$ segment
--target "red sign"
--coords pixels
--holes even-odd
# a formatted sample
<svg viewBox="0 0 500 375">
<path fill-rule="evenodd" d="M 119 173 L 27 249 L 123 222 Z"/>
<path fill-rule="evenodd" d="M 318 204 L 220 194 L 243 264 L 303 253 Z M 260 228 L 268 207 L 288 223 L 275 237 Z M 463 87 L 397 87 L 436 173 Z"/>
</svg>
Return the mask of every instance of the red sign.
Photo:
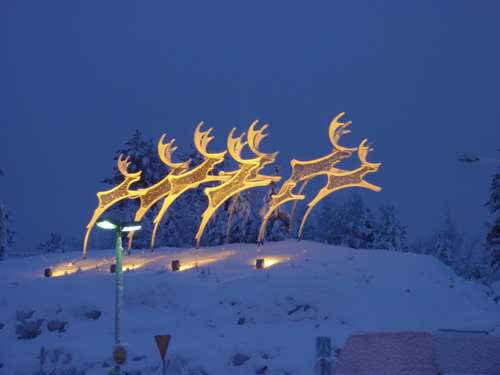
<svg viewBox="0 0 500 375">
<path fill-rule="evenodd" d="M 166 352 L 168 346 L 171 338 L 171 335 L 156 335 L 155 337 L 162 359 L 164 359 Z"/>
<path fill-rule="evenodd" d="M 113 354 L 113 358 L 115 362 L 119 365 L 123 365 L 126 361 L 127 357 L 127 353 L 126 348 L 122 345 L 117 345 L 114 347 Z"/>
</svg>

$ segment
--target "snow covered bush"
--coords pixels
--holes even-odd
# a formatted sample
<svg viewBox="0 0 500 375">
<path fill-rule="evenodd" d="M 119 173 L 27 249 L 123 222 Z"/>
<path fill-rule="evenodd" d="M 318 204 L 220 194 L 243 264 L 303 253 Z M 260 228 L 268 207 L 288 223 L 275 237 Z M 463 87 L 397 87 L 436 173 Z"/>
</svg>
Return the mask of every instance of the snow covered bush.
<svg viewBox="0 0 500 375">
<path fill-rule="evenodd" d="M 0 261 L 5 258 L 6 254 L 8 250 L 13 244 L 15 232 L 11 231 L 8 227 L 9 217 L 9 213 L 3 202 L 3 201 L 0 197 Z M 4 175 L 3 171 L 0 168 L 0 176 Z"/>
<path fill-rule="evenodd" d="M 38 252 L 45 253 L 50 253 L 65 252 L 66 248 L 65 241 L 62 240 L 62 237 L 60 233 L 51 233 L 50 238 L 47 240 L 38 244 L 37 248 Z"/>
<path fill-rule="evenodd" d="M 500 240 L 500 168 L 492 177 L 492 181 L 490 189 L 491 194 L 490 199 L 486 202 L 485 206 L 487 206 L 492 214 L 496 214 L 498 216 L 493 223 L 489 225 L 489 231 L 487 235 L 487 247 L 491 253 L 492 257 L 492 264 L 496 269 L 500 269 L 500 250 L 491 245 L 491 242 L 495 240 L 498 241 Z"/>
</svg>

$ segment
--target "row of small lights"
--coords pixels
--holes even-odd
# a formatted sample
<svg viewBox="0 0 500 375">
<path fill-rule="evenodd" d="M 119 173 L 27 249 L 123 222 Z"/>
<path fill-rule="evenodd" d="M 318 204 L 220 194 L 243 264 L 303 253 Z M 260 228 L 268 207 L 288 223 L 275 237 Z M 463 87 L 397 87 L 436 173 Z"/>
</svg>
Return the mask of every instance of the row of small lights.
<svg viewBox="0 0 500 375">
<path fill-rule="evenodd" d="M 181 265 L 180 260 L 173 260 L 171 263 L 171 267 L 173 271 L 178 271 L 181 269 Z M 257 259 L 255 264 L 255 268 L 257 269 L 261 269 L 265 268 L 265 260 L 263 259 Z M 52 277 L 53 273 L 51 268 L 48 268 L 44 270 L 44 276 L 47 277 Z M 116 270 L 116 264 L 112 264 L 110 267 L 110 272 L 115 274 Z"/>
</svg>

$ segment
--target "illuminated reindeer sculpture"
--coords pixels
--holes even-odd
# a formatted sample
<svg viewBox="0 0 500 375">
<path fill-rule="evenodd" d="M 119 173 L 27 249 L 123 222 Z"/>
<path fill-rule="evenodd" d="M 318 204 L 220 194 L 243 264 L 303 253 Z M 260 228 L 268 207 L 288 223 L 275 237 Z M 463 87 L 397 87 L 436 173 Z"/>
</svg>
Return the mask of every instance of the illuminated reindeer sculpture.
<svg viewBox="0 0 500 375">
<path fill-rule="evenodd" d="M 156 232 L 165 213 L 175 200 L 185 192 L 206 182 L 218 181 L 221 185 L 206 187 L 204 191 L 208 198 L 208 206 L 202 214 L 202 220 L 195 238 L 198 248 L 206 225 L 219 207 L 230 198 L 235 196 L 230 212 L 227 227 L 226 239 L 228 239 L 232 214 L 240 193 L 249 188 L 269 185 L 272 181 L 277 182 L 282 177 L 262 175 L 258 173 L 267 165 L 274 162 L 278 152 L 269 154 L 259 151 L 260 142 L 268 134 L 263 134 L 267 124 L 256 130 L 257 120 L 248 129 L 247 141 L 243 141 L 245 132 L 236 138 L 232 138 L 236 128 L 232 129 L 227 140 L 228 152 L 239 164 L 239 169 L 231 172 L 222 171 L 216 176 L 212 174 L 215 165 L 222 163 L 227 151 L 213 154 L 207 151 L 207 145 L 213 137 L 208 137 L 212 129 L 201 133 L 202 121 L 196 128 L 194 138 L 196 148 L 204 157 L 204 161 L 189 171 L 190 160 L 180 163 L 172 163 L 171 156 L 176 147 L 172 147 L 174 139 L 164 145 L 165 133 L 161 138 L 158 145 L 158 152 L 161 159 L 170 169 L 170 173 L 163 179 L 154 185 L 144 189 L 130 190 L 131 184 L 140 180 L 141 171 L 128 173 L 129 157 L 122 161 L 122 154 L 118 159 L 118 168 L 124 177 L 124 181 L 111 190 L 97 193 L 99 204 L 88 226 L 84 242 L 83 257 L 86 258 L 86 249 L 91 229 L 103 213 L 115 203 L 126 198 L 140 198 L 140 206 L 135 215 L 135 220 L 139 221 L 154 204 L 164 198 L 162 206 L 154 221 L 155 224 L 151 240 L 151 251 L 153 252 Z M 292 222 L 297 202 L 306 198 L 302 192 L 309 181 L 319 175 L 326 175 L 328 179 L 327 185 L 319 191 L 315 198 L 310 202 L 301 223 L 298 234 L 299 241 L 306 220 L 314 206 L 322 199 L 331 193 L 342 188 L 357 186 L 377 191 L 382 189 L 363 180 L 365 174 L 376 172 L 380 165 L 366 162 L 366 156 L 372 150 L 366 139 L 360 144 L 359 148 L 348 148 L 340 146 L 338 142 L 342 135 L 351 131 L 345 129 L 352 122 L 342 123 L 338 121 L 345 113 L 341 113 L 330 123 L 329 138 L 334 147 L 333 152 L 317 160 L 305 161 L 291 160 L 292 175 L 283 185 L 278 193 L 273 196 L 259 231 L 258 244 L 264 243 L 266 225 L 273 212 L 281 205 L 290 201 L 294 201 L 289 230 L 291 235 Z M 335 165 L 345 158 L 351 157 L 354 151 L 358 151 L 361 167 L 352 171 L 346 171 L 335 168 Z M 243 159 L 240 152 L 247 143 L 255 158 Z M 292 191 L 303 180 L 299 193 L 295 195 Z M 134 232 L 130 232 L 128 249 L 129 253 Z"/>
<path fill-rule="evenodd" d="M 194 139 L 196 148 L 205 158 L 204 162 L 190 171 L 171 177 L 170 181 L 171 185 L 171 191 L 164 201 L 161 209 L 154 221 L 155 225 L 151 241 L 151 251 L 153 251 L 156 232 L 163 216 L 172 203 L 183 193 L 189 189 L 198 187 L 200 184 L 211 181 L 226 181 L 230 177 L 225 175 L 215 176 L 211 175 L 214 166 L 222 162 L 227 151 L 215 154 L 208 153 L 206 149 L 209 141 L 214 138 L 208 136 L 212 128 L 205 132 L 199 132 L 203 122 L 201 122 L 196 129 Z"/>
<path fill-rule="evenodd" d="M 300 241 L 301 234 L 306 220 L 313 207 L 322 199 L 333 192 L 348 187 L 361 187 L 370 189 L 377 192 L 381 191 L 381 188 L 363 180 L 363 177 L 368 173 L 372 173 L 377 171 L 381 164 L 382 163 L 368 163 L 366 160 L 367 153 L 374 150 L 370 148 L 371 143 L 365 146 L 366 140 L 365 138 L 360 145 L 358 151 L 358 155 L 361 162 L 361 167 L 353 171 L 346 171 L 333 168 L 328 173 L 328 183 L 307 206 L 309 207 L 304 216 L 301 223 L 298 235 L 298 240 Z"/>
<path fill-rule="evenodd" d="M 260 175 L 259 172 L 266 164 L 273 163 L 278 152 L 271 154 L 262 153 L 258 150 L 260 142 L 267 134 L 262 134 L 267 125 L 258 130 L 253 129 L 257 122 L 256 120 L 250 127 L 248 133 L 247 142 L 242 142 L 245 132 L 241 134 L 238 138 L 232 138 L 236 128 L 233 128 L 228 137 L 227 141 L 229 153 L 236 161 L 240 163 L 239 170 L 227 173 L 221 172 L 220 175 L 230 177 L 227 181 L 218 186 L 205 188 L 205 193 L 208 197 L 209 201 L 209 205 L 202 215 L 202 221 L 195 237 L 197 241 L 197 248 L 199 248 L 200 239 L 209 220 L 222 203 L 234 195 L 252 187 L 265 186 L 271 183 L 271 181 L 279 181 L 280 177 Z M 247 143 L 251 150 L 257 157 L 255 158 L 246 160 L 241 157 L 241 150 Z M 237 197 L 234 198 L 233 207 L 236 202 Z M 230 224 L 230 218 L 228 221 L 228 229 Z"/>
<path fill-rule="evenodd" d="M 170 154 L 178 148 L 172 146 L 175 139 L 172 139 L 168 144 L 162 144 L 166 134 L 163 134 L 158 145 L 158 153 L 163 163 L 170 167 L 170 172 L 163 180 L 148 188 L 138 190 L 140 201 L 140 207 L 135 216 L 134 220 L 139 221 L 154 204 L 171 193 L 172 186 L 171 179 L 175 176 L 185 172 L 188 168 L 190 160 L 180 163 L 172 163 Z M 131 231 L 128 235 L 129 239 L 128 246 L 128 254 L 130 254 L 132 240 L 135 232 Z M 153 246 L 151 251 L 153 252 Z"/>
<path fill-rule="evenodd" d="M 120 155 L 118 159 L 118 168 L 125 178 L 121 184 L 110 190 L 102 192 L 98 192 L 97 194 L 99 201 L 99 205 L 95 212 L 90 222 L 87 226 L 87 230 L 84 242 L 83 254 L 83 258 L 86 259 L 86 251 L 88 239 L 92 228 L 100 217 L 107 209 L 120 200 L 127 198 L 133 199 L 138 197 L 142 192 L 128 190 L 131 184 L 140 180 L 141 171 L 133 173 L 128 173 L 127 169 L 130 164 L 128 161 L 129 157 L 122 161 L 122 155 Z"/>
<path fill-rule="evenodd" d="M 341 159 L 350 157 L 357 148 L 346 148 L 338 145 L 338 141 L 342 135 L 351 132 L 345 129 L 352 122 L 342 123 L 338 122 L 339 118 L 345 114 L 341 112 L 331 123 L 329 129 L 329 137 L 334 149 L 332 153 L 322 158 L 310 161 L 298 161 L 294 159 L 291 161 L 292 171 L 292 175 L 288 180 L 284 182 L 280 190 L 277 194 L 272 196 L 269 208 L 263 219 L 259 233 L 258 242 L 261 245 L 264 241 L 266 224 L 274 211 L 281 205 L 289 201 L 295 201 L 292 211 L 289 230 L 291 235 L 293 217 L 295 210 L 297 201 L 306 198 L 301 193 L 307 184 L 312 178 L 322 174 L 327 174 Z M 298 183 L 305 180 L 297 194 L 293 194 L 292 191 Z"/>
</svg>

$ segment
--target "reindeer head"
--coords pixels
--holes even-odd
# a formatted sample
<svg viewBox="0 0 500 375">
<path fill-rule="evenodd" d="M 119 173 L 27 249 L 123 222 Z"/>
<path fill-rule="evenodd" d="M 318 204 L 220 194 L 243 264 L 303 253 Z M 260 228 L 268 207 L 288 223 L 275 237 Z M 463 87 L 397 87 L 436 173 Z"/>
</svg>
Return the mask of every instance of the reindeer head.
<svg viewBox="0 0 500 375">
<path fill-rule="evenodd" d="M 354 151 L 359 150 L 356 148 L 347 148 L 339 145 L 338 142 L 340 138 L 343 134 L 349 133 L 351 131 L 344 129 L 353 122 L 350 121 L 346 123 L 341 123 L 337 120 L 346 113 L 343 112 L 333 119 L 330 125 L 329 131 L 329 135 L 331 142 L 335 149 L 333 149 L 348 154 L 350 157 Z"/>
<path fill-rule="evenodd" d="M 195 143 L 195 146 L 200 153 L 207 159 L 218 159 L 223 160 L 226 153 L 226 151 L 216 154 L 212 153 L 208 153 L 207 146 L 211 139 L 215 137 L 208 137 L 209 134 L 213 128 L 211 128 L 205 132 L 200 132 L 200 129 L 204 122 L 200 122 L 195 131 L 194 139 Z"/>
<path fill-rule="evenodd" d="M 370 163 L 366 161 L 366 157 L 369 152 L 374 150 L 370 148 L 372 143 L 365 145 L 368 139 L 364 139 L 361 143 L 359 147 L 358 154 L 360 160 L 363 166 L 358 170 L 361 170 L 362 176 L 369 173 L 377 172 L 379 167 L 380 167 L 381 163 Z M 367 188 L 377 192 L 382 190 L 380 187 L 367 182 L 361 178 L 361 183 L 359 186 Z"/>
<path fill-rule="evenodd" d="M 272 153 L 273 154 L 263 153 L 258 150 L 260 142 L 263 138 L 267 136 L 267 134 L 263 134 L 263 131 L 267 128 L 267 124 L 262 127 L 262 128 L 258 130 L 254 130 L 254 126 L 256 125 L 258 121 L 255 121 L 250 127 L 248 133 L 248 142 L 249 146 L 253 153 L 259 157 L 264 159 L 268 159 L 274 161 L 275 157 L 277 156 L 278 152 Z"/>
<path fill-rule="evenodd" d="M 271 154 L 262 153 L 258 149 L 260 142 L 267 134 L 262 134 L 263 130 L 268 126 L 264 125 L 260 130 L 254 130 L 254 126 L 259 121 L 255 121 L 250 127 L 248 133 L 247 142 L 243 142 L 242 140 L 246 133 L 244 132 L 237 138 L 233 138 L 233 135 L 236 128 L 233 128 L 228 137 L 228 149 L 232 157 L 237 161 L 243 164 L 253 163 L 257 163 L 261 161 L 273 162 L 278 152 Z M 241 156 L 241 150 L 247 143 L 251 151 L 258 157 L 251 159 L 243 159 Z"/>
<path fill-rule="evenodd" d="M 181 174 L 187 170 L 189 166 L 191 159 L 184 162 L 178 163 L 172 163 L 171 158 L 171 153 L 177 149 L 177 147 L 171 147 L 176 139 L 172 139 L 169 143 L 163 144 L 163 141 L 166 135 L 164 133 L 159 142 L 158 147 L 158 152 L 161 159 L 165 164 L 171 168 L 171 172 L 175 175 Z"/>
<path fill-rule="evenodd" d="M 141 171 L 140 171 L 133 173 L 129 173 L 127 172 L 128 166 L 132 163 L 128 161 L 130 157 L 129 155 L 125 160 L 122 160 L 123 153 L 119 156 L 118 163 L 118 168 L 121 173 L 127 178 L 132 180 L 134 182 L 139 180 L 140 179 Z"/>
<path fill-rule="evenodd" d="M 382 163 L 370 163 L 366 161 L 366 157 L 370 151 L 374 151 L 372 150 L 374 149 L 370 148 L 373 143 L 373 142 L 370 143 L 365 146 L 367 139 L 366 139 L 361 142 L 361 143 L 359 147 L 358 154 L 360 160 L 363 166 L 368 167 L 370 170 L 373 169 L 373 172 L 377 171 L 381 164 Z"/>
<path fill-rule="evenodd" d="M 253 160 L 246 160 L 241 157 L 241 151 L 243 147 L 248 143 L 246 141 L 242 143 L 242 140 L 246 133 L 244 132 L 237 138 L 233 138 L 233 135 L 236 129 L 237 128 L 233 128 L 230 133 L 228 137 L 227 143 L 229 152 L 233 159 L 242 164 L 246 163 Z"/>
</svg>

